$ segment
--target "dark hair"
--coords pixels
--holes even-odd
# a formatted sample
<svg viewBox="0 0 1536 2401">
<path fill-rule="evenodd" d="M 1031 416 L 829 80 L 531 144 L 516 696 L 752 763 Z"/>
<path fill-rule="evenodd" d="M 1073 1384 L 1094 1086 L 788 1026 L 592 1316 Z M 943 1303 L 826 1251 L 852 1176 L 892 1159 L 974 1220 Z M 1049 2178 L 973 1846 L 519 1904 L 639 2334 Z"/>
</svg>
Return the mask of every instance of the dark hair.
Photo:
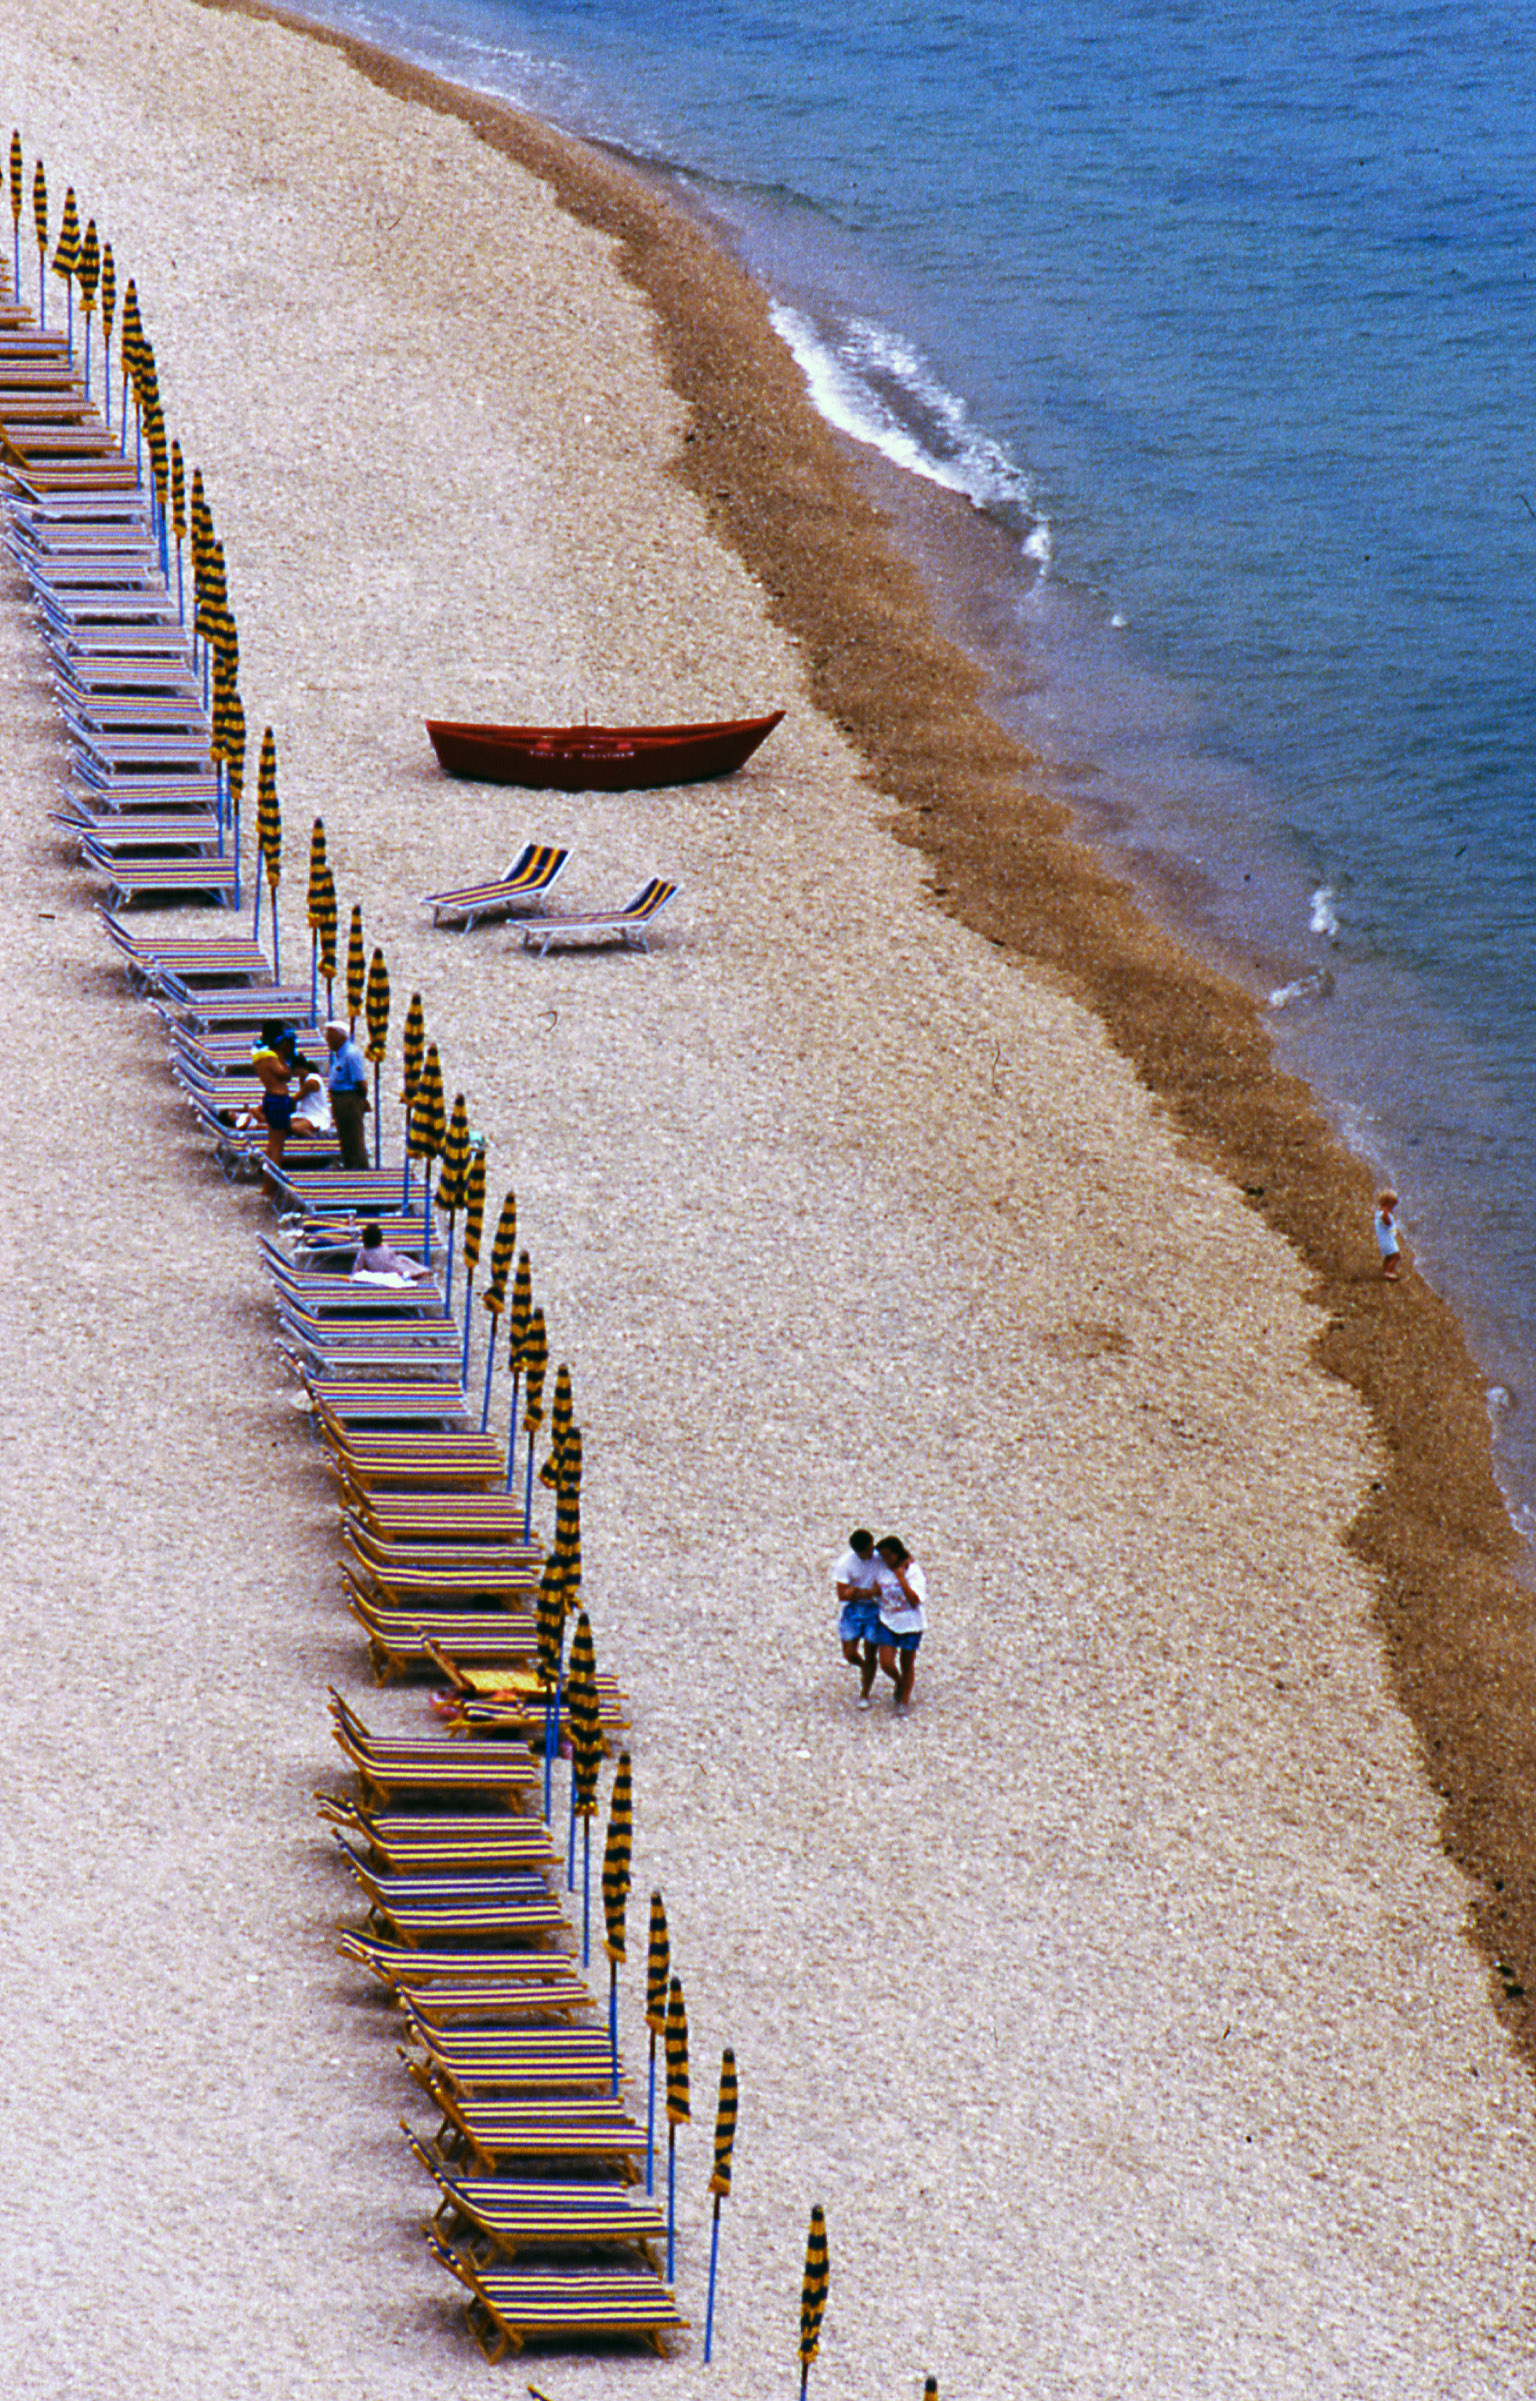
<svg viewBox="0 0 1536 2401">
<path fill-rule="evenodd" d="M 861 1528 L 855 1530 L 849 1537 L 850 1548 L 859 1558 L 867 1557 L 874 1547 L 874 1540 L 872 1534 L 868 1529 Z"/>
<path fill-rule="evenodd" d="M 371 1221 L 364 1224 L 361 1231 L 362 1248 L 373 1249 L 382 1246 L 382 1228 L 378 1222 Z"/>
<path fill-rule="evenodd" d="M 911 1555 L 899 1537 L 893 1534 L 889 1534 L 881 1539 L 877 1547 L 881 1555 L 886 1558 L 889 1564 L 900 1565 L 907 1561 Z"/>
</svg>

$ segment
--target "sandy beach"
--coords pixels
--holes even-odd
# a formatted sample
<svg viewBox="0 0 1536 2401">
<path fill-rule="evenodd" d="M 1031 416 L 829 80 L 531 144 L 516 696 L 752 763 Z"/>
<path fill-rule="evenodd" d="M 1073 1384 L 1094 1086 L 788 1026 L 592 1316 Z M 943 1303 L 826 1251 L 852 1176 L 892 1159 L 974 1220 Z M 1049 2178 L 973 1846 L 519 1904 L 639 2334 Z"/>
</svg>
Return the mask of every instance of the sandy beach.
<svg viewBox="0 0 1536 2401">
<path fill-rule="evenodd" d="M 826 2206 L 833 2282 L 813 2393 L 977 2395 L 1523 2395 L 1534 2355 L 1527 2219 L 1536 2152 L 1527 2024 L 1530 1626 L 1491 1472 L 1477 1374 L 1433 1294 L 1379 1291 L 1363 1187 L 1301 1090 L 1271 1076 L 1251 1008 L 1143 922 L 1041 802 L 927 616 L 740 278 L 642 191 L 576 148 L 264 16 L 164 0 L 80 0 L 64 33 L 35 0 L 0 0 L 8 116 L 135 276 L 172 430 L 203 474 L 228 561 L 248 721 L 277 729 L 285 826 L 284 963 L 301 964 L 308 827 L 323 814 L 342 904 L 387 951 L 399 1019 L 412 989 L 488 1144 L 492 1211 L 508 1185 L 585 1436 L 584 1559 L 599 1654 L 633 1696 L 637 1825 L 631 1950 L 659 1885 L 690 2010 L 695 2122 L 681 2137 L 679 2297 L 695 2328 L 668 2360 L 552 2358 L 495 2372 L 551 2397 L 792 2394 L 806 2217 Z M 263 1204 L 223 1185 L 169 1079 L 156 1021 L 130 1002 L 48 812 L 64 758 L 41 648 L 9 567 L 0 608 L 0 1000 L 8 1027 L 5 1333 L 12 1461 L 5 1578 L 12 1992 L 0 2310 L 17 2394 L 427 2397 L 487 2375 L 418 2232 L 432 2197 L 397 2128 L 414 2110 L 387 2014 L 332 1951 L 349 1899 L 312 1807 L 333 1770 L 326 1683 L 384 1724 L 419 1723 L 421 1696 L 375 1693 L 340 1601 L 333 1493 L 278 1355 L 254 1250 Z M 784 704 L 786 723 L 735 779 L 630 798 L 500 792 L 439 777 L 421 718 L 698 717 Z M 434 934 L 420 895 L 500 866 L 526 835 L 569 842 L 568 904 L 620 901 L 653 871 L 683 886 L 651 954 L 526 956 L 503 930 Z M 833 1637 L 830 1567 L 858 1521 L 901 1531 L 928 1570 L 933 1606 L 912 1716 L 860 1715 Z M 702 2367 L 710 2133 L 721 2045 L 743 2079 L 713 2365 Z M 643 2066 L 639 1966 L 620 1989 L 627 2059 Z"/>
</svg>

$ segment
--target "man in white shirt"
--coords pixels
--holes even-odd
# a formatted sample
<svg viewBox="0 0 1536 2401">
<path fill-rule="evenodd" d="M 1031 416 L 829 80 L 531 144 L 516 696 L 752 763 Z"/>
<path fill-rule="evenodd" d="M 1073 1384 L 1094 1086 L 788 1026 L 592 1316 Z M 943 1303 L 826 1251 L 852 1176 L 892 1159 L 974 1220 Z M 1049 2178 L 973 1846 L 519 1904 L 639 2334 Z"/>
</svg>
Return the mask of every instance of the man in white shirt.
<svg viewBox="0 0 1536 2401">
<path fill-rule="evenodd" d="M 926 1625 L 926 1578 L 900 1538 L 889 1534 L 877 1544 L 881 1627 L 878 1664 L 895 1684 L 895 1711 L 904 1715 L 911 1701 L 917 1653 Z"/>
<path fill-rule="evenodd" d="M 850 1535 L 848 1549 L 835 1570 L 835 1590 L 840 1607 L 839 1632 L 845 1659 L 862 1671 L 857 1707 L 868 1710 L 882 1637 L 879 1601 L 879 1569 L 872 1532 L 859 1528 Z"/>
</svg>

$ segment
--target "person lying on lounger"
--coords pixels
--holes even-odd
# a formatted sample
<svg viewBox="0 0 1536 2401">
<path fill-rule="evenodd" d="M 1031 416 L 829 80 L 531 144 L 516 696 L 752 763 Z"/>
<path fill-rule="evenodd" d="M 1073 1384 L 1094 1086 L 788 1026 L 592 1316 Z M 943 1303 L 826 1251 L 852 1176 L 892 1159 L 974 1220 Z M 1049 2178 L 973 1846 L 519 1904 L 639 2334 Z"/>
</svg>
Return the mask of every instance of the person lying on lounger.
<svg viewBox="0 0 1536 2401">
<path fill-rule="evenodd" d="M 381 1228 L 375 1221 L 364 1225 L 359 1249 L 351 1271 L 352 1278 L 395 1282 L 431 1280 L 431 1270 L 420 1260 L 398 1252 L 384 1242 Z"/>
</svg>

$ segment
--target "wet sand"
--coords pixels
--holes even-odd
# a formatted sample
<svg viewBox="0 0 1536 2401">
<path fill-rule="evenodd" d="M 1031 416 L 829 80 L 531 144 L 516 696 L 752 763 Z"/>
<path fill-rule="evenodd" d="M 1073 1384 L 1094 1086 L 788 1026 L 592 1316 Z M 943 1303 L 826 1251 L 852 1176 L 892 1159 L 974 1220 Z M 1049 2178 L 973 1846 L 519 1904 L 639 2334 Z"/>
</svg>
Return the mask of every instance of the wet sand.
<svg viewBox="0 0 1536 2401">
<path fill-rule="evenodd" d="M 1433 1295 L 1375 1281 L 1362 1176 L 1334 1152 L 1303 1088 L 1273 1078 L 1254 1011 L 1147 925 L 1040 802 L 800 393 L 749 285 L 604 161 L 392 66 L 244 15 L 130 1 L 76 11 L 66 52 L 33 0 L 3 0 L 14 118 L 137 274 L 172 426 L 204 471 L 229 559 L 248 717 L 278 727 L 288 841 L 283 940 L 298 961 L 308 822 L 324 813 L 341 891 L 382 943 L 490 1138 L 492 1201 L 513 1180 L 557 1357 L 571 1358 L 587 1448 L 585 1553 L 598 1645 L 636 1700 L 636 1950 L 650 1884 L 664 1886 L 694 2032 L 696 2126 L 684 2136 L 680 2296 L 703 2319 L 709 2127 L 720 2044 L 736 2045 L 744 2100 L 715 2365 L 548 2361 L 528 2371 L 551 2395 L 789 2391 L 808 2206 L 827 2205 L 834 2277 L 817 2391 L 1084 2392 L 1523 2392 L 1532 2353 L 1521 2206 L 1534 2155 L 1522 2001 L 1529 1652 L 1474 1372 Z M 328 1952 L 345 1897 L 308 1808 L 327 1767 L 323 1683 L 363 1687 L 337 1599 L 330 1497 L 269 1344 L 249 1196 L 227 1195 L 178 1114 L 146 1014 L 127 1007 L 45 816 L 60 758 L 40 657 L 12 590 L 1 618 L 7 1155 L 37 1196 L 8 1223 L 7 1351 L 28 1504 L 10 1527 L 11 1890 L 21 1898 L 5 2293 L 21 2392 L 431 2393 L 474 2361 L 414 2227 L 429 2198 L 394 2128 L 409 2099 L 383 2019 Z M 782 700 L 790 719 L 739 779 L 639 800 L 499 794 L 435 776 L 420 716 L 709 715 Z M 685 886 L 651 959 L 526 960 L 503 934 L 432 936 L 416 896 L 500 860 L 525 832 L 571 841 L 570 900 L 620 898 L 654 868 Z M 896 1523 L 928 1564 L 935 1602 L 913 1718 L 857 1717 L 832 1638 L 827 1572 L 850 1522 Z M 623 2037 L 639 2064 L 639 1977 L 629 1976 Z M 51 2194 L 27 2170 L 63 2155 L 71 2181 Z"/>
</svg>

